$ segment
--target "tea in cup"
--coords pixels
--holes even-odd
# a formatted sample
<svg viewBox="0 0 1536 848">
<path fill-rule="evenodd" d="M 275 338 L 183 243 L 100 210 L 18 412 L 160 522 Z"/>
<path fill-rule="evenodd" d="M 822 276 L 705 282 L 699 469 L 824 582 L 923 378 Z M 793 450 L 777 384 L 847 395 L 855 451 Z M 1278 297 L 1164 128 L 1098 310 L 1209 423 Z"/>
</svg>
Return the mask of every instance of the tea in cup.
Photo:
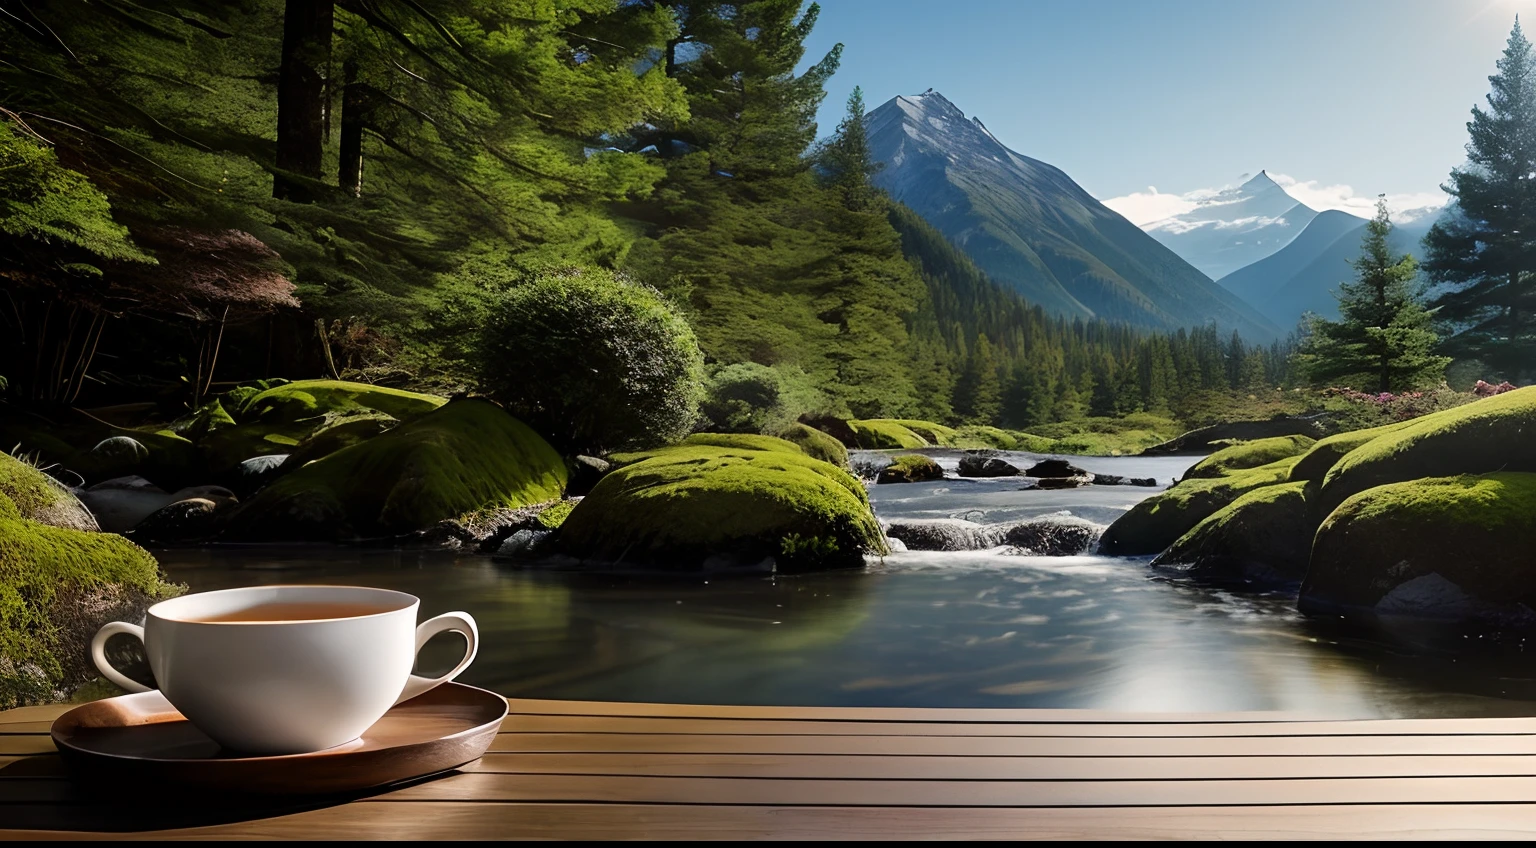
<svg viewBox="0 0 1536 848">
<path fill-rule="evenodd" d="M 468 612 L 450 612 L 416 625 L 420 599 L 402 592 L 354 586 L 262 586 L 191 594 L 156 604 L 149 609 L 143 627 L 118 621 L 103 626 L 90 645 L 96 666 L 107 679 L 132 693 L 150 690 L 112 668 L 103 652 L 109 637 L 123 632 L 143 640 L 151 669 L 163 695 L 191 723 L 225 748 L 245 753 L 274 755 L 315 752 L 355 741 L 393 706 L 456 678 L 474 659 L 478 645 L 477 626 Z M 463 659 L 444 676 L 429 679 L 411 674 L 417 653 L 430 638 L 446 630 L 461 633 L 468 643 Z"/>
</svg>

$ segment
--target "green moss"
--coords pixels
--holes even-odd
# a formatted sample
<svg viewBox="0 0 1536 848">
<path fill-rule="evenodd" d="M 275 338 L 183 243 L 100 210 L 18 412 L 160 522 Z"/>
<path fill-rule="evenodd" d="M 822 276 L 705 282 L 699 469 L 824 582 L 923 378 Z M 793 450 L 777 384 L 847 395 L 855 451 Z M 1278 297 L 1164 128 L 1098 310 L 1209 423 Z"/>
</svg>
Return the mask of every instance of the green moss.
<svg viewBox="0 0 1536 848">
<path fill-rule="evenodd" d="M 757 450 L 787 452 L 798 454 L 804 453 L 799 446 L 784 439 L 772 436 L 752 434 L 732 434 L 698 433 L 689 436 L 683 440 L 682 445 L 710 446 L 746 450 Z"/>
<path fill-rule="evenodd" d="M 929 443 L 921 436 L 901 425 L 887 420 L 863 420 L 853 419 L 846 422 L 854 436 L 854 443 L 848 447 L 870 450 L 891 449 L 912 449 L 926 447 Z"/>
<path fill-rule="evenodd" d="M 85 648 L 97 628 L 123 607 L 138 608 L 178 593 L 179 589 L 165 582 L 152 555 L 118 535 L 56 528 L 25 519 L 8 497 L 0 496 L 0 708 L 7 708 L 85 681 L 90 670 Z"/>
<path fill-rule="evenodd" d="M 303 380 L 272 387 L 249 397 L 237 411 L 230 411 L 239 422 L 289 423 L 326 414 L 349 413 L 366 410 L 382 413 L 398 420 L 407 421 L 432 411 L 446 403 L 441 397 L 366 384 L 331 380 Z"/>
<path fill-rule="evenodd" d="M 1476 599 L 1490 603 L 1536 607 L 1536 552 L 1529 543 L 1536 531 L 1536 473 L 1503 472 L 1405 481 L 1375 487 L 1350 496 L 1325 519 L 1315 538 L 1311 565 L 1301 591 L 1303 612 L 1345 613 L 1373 607 L 1395 586 L 1434 572 Z M 1424 614 L 1454 613 L 1450 610 L 1425 609 Z"/>
<path fill-rule="evenodd" d="M 1279 460 L 1304 454 L 1316 441 L 1304 435 L 1290 435 L 1241 442 L 1219 450 L 1203 459 L 1186 472 L 1185 479 L 1220 477 L 1234 470 L 1254 468 Z"/>
<path fill-rule="evenodd" d="M 81 530 L 99 529 L 90 513 L 68 489 L 38 469 L 7 454 L 0 453 L 0 500 L 8 500 L 19 516 L 53 526 Z"/>
<path fill-rule="evenodd" d="M 1379 436 L 1343 456 L 1324 477 L 1322 497 L 1324 509 L 1336 506 L 1354 494 L 1385 484 L 1423 478 L 1502 471 L 1536 471 L 1536 391 L 1536 387 L 1527 387 L 1414 419 L 1396 431 Z"/>
<path fill-rule="evenodd" d="M 916 434 L 930 445 L 937 446 L 954 446 L 958 436 L 958 431 L 953 428 L 929 421 L 906 419 L 875 419 L 871 421 L 883 424 L 891 424 L 902 427 Z"/>
<path fill-rule="evenodd" d="M 806 456 L 780 451 L 761 451 L 694 445 L 662 449 L 649 457 L 611 472 L 576 506 L 561 528 L 558 544 L 563 553 L 583 559 L 638 564 L 677 569 L 694 569 L 715 554 L 751 561 L 784 557 L 786 541 L 800 553 L 815 547 L 822 555 L 790 559 L 801 569 L 860 565 L 864 553 L 886 553 L 884 537 L 871 511 L 862 485 L 843 469 Z"/>
<path fill-rule="evenodd" d="M 1140 502 L 1109 526 L 1100 540 L 1099 553 L 1117 556 L 1146 556 L 1162 552 L 1202 521 L 1249 491 L 1285 482 L 1298 457 L 1291 457 L 1257 468 L 1232 471 L 1227 477 L 1185 480 L 1163 492 Z"/>
<path fill-rule="evenodd" d="M 233 427 L 236 423 L 224 408 L 219 398 L 206 403 L 188 415 L 171 424 L 167 429 L 171 432 L 195 442 L 199 441 L 208 434 L 227 427 Z"/>
<path fill-rule="evenodd" d="M 1329 470 L 1345 455 L 1378 437 L 1400 430 L 1412 422 L 1401 422 L 1383 426 L 1341 433 L 1317 440 L 1292 470 L 1291 480 L 1321 482 Z"/>
<path fill-rule="evenodd" d="M 902 483 L 938 480 L 943 478 L 943 470 L 935 461 L 928 457 L 914 454 L 897 456 L 881 471 L 877 479 L 877 483 Z"/>
<path fill-rule="evenodd" d="M 845 468 L 848 466 L 848 455 L 846 447 L 835 438 L 828 434 L 804 424 L 796 423 L 781 432 L 779 437 L 796 445 L 808 456 Z"/>
<path fill-rule="evenodd" d="M 352 539 L 395 537 L 421 530 L 441 520 L 490 507 L 518 507 L 560 498 L 567 474 L 563 460 L 546 441 L 495 404 L 480 399 L 458 400 L 372 439 L 338 451 L 287 474 L 270 485 L 232 517 L 228 538 L 257 540 Z"/>
<path fill-rule="evenodd" d="M 291 470 L 334 453 L 339 450 L 371 439 L 389 430 L 398 423 L 394 418 L 364 412 L 353 416 L 336 418 L 330 416 L 316 429 L 295 445 L 285 450 L 291 455 L 285 465 Z"/>
<path fill-rule="evenodd" d="M 1316 486 L 1305 482 L 1292 482 L 1266 486 L 1248 491 L 1201 521 L 1155 560 L 1154 565 L 1170 567 L 1204 578 L 1268 583 L 1273 582 L 1293 583 L 1301 580 L 1305 573 L 1317 524 L 1313 502 Z"/>
<path fill-rule="evenodd" d="M 560 528 L 573 510 L 577 502 L 572 500 L 562 500 L 539 512 L 535 519 L 540 524 L 547 529 L 552 530 Z"/>
<path fill-rule="evenodd" d="M 955 439 L 955 446 L 969 449 L 988 448 L 1003 450 L 1020 450 L 1019 441 L 1016 435 L 1000 428 L 988 426 L 970 425 L 958 429 Z"/>
</svg>

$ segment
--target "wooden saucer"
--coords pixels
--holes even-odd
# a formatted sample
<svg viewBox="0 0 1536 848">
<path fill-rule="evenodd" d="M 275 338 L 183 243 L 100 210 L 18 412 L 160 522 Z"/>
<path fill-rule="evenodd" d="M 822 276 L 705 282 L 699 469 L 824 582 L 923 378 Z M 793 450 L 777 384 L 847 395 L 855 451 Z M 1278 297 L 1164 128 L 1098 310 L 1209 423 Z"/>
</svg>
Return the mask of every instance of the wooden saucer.
<svg viewBox="0 0 1536 848">
<path fill-rule="evenodd" d="M 354 742 L 315 753 L 274 756 L 248 756 L 222 749 L 175 710 L 158 690 L 112 698 L 82 705 L 60 716 L 51 727 L 51 737 L 73 772 L 87 779 L 101 778 L 118 786 L 149 786 L 167 783 L 203 790 L 288 796 L 351 792 L 379 787 L 448 770 L 477 759 L 490 747 L 508 710 L 506 700 L 493 692 L 448 682 L 395 707 Z"/>
</svg>

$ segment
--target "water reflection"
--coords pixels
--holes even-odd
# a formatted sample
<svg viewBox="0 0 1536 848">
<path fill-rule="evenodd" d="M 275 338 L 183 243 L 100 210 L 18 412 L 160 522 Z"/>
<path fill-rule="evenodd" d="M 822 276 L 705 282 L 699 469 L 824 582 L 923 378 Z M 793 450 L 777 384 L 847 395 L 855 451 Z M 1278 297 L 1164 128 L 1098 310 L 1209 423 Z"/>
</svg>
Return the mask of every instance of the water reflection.
<svg viewBox="0 0 1536 848">
<path fill-rule="evenodd" d="M 702 703 L 1080 708 L 1144 711 L 1278 710 L 1330 717 L 1532 714 L 1536 690 L 1522 642 L 1422 631 L 1368 634 L 1302 618 L 1286 595 L 1237 595 L 1152 576 L 1143 562 L 1095 557 L 1033 558 L 986 552 L 902 553 L 858 571 L 782 578 L 655 578 L 506 569 L 478 556 L 377 550 L 251 547 L 159 553 L 173 577 L 201 590 L 269 583 L 360 583 L 401 590 L 423 597 L 423 617 L 454 609 L 469 610 L 481 624 L 481 657 L 462 679 L 514 696 Z M 1151 491 L 1125 488 L 1022 492 L 1013 483 L 950 481 L 877 487 L 871 497 L 882 517 L 974 516 L 995 522 L 1063 510 L 1104 521 Z M 1190 460 L 1097 460 L 1095 471 L 1167 479 L 1183 472 Z M 457 658 L 460 646 L 445 638 L 428 647 L 422 668 L 443 669 Z"/>
</svg>

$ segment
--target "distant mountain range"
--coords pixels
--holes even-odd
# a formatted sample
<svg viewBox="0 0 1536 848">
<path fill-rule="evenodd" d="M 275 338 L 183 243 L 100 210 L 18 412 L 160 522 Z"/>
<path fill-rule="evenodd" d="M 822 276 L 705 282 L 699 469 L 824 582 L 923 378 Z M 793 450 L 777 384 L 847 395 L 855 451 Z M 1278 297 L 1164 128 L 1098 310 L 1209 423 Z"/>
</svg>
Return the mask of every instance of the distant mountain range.
<svg viewBox="0 0 1536 848">
<path fill-rule="evenodd" d="M 1147 233 L 1098 201 L 1059 169 L 1010 150 L 948 100 L 931 89 L 921 95 L 896 97 L 868 113 L 867 128 L 872 155 L 885 165 L 874 181 L 914 210 L 968 254 L 988 275 L 1050 311 L 1070 317 L 1096 317 L 1161 330 L 1215 322 L 1225 330 L 1235 329 L 1251 340 L 1266 340 L 1281 334 L 1276 325 Z"/>
<path fill-rule="evenodd" d="M 1339 284 L 1354 275 L 1348 261 L 1359 255 L 1367 221 L 1340 211 L 1331 210 L 1319 213 L 1297 237 L 1284 247 L 1261 260 L 1221 278 L 1219 283 L 1257 308 L 1274 323 L 1288 330 L 1295 327 L 1304 312 L 1311 311 L 1328 318 L 1338 318 L 1337 303 L 1333 293 Z M 1417 218 L 1404 213 L 1405 223 L 1394 226 L 1389 242 L 1395 251 L 1422 258 L 1421 241 L 1437 217 L 1416 209 Z"/>
<path fill-rule="evenodd" d="M 1211 278 L 1217 279 L 1271 255 L 1295 239 L 1319 213 L 1294 198 L 1262 171 L 1238 187 L 1225 189 L 1209 197 L 1198 200 L 1195 207 L 1187 212 L 1143 225 L 1144 230 Z"/>
</svg>

